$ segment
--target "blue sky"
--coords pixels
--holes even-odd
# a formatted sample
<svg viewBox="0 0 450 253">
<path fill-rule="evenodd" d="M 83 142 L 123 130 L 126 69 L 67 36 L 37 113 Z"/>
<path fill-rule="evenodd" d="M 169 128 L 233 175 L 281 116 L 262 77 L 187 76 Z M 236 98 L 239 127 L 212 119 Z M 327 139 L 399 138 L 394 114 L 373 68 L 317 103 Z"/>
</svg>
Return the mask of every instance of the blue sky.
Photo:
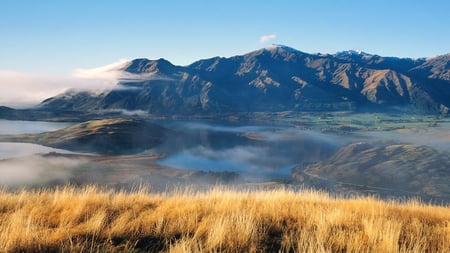
<svg viewBox="0 0 450 253">
<path fill-rule="evenodd" d="M 144 58 L 155 59 L 164 58 L 178 65 L 187 65 L 197 60 L 217 56 L 228 57 L 249 52 L 273 44 L 284 44 L 309 53 L 332 53 L 343 50 L 356 49 L 384 56 L 425 57 L 450 53 L 450 1 L 444 0 L 290 0 L 190 0 L 0 0 L 0 87 L 8 91 L 0 94 L 0 105 L 23 106 L 35 105 L 44 99 L 74 87 L 82 89 L 101 89 L 108 88 L 117 83 L 118 73 L 110 70 L 122 65 L 125 59 Z M 260 41 L 264 35 L 266 40 Z"/>
<path fill-rule="evenodd" d="M 1 0 L 0 5 L 0 69 L 39 73 L 68 73 L 78 67 L 89 68 L 107 64 L 121 59 L 146 58 L 166 58 L 175 64 L 186 65 L 198 59 L 216 56 L 229 56 L 246 53 L 273 43 L 284 44 L 306 52 L 333 52 L 349 49 L 357 49 L 385 56 L 417 57 L 432 56 L 450 52 L 450 14 L 450 1 L 442 0 L 423 1 L 419 0 L 366 0 L 270 1 L 233 0 L 199 1 L 155 0 L 151 1 L 89 0 L 53 0 Z M 264 35 L 276 35 L 273 39 L 262 43 L 258 40 Z"/>
</svg>

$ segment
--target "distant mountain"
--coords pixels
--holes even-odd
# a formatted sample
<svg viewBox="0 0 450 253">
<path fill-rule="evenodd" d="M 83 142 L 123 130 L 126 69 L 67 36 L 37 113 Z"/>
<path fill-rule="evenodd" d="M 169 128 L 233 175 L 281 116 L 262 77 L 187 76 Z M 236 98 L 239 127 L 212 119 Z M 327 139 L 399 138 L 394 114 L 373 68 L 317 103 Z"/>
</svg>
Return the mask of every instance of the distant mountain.
<svg viewBox="0 0 450 253">
<path fill-rule="evenodd" d="M 14 110 L 14 109 L 8 107 L 2 106 L 0 106 L 0 115 L 3 116 L 10 116 Z"/>
<path fill-rule="evenodd" d="M 243 55 L 227 58 L 217 57 L 198 61 L 186 66 L 176 66 L 163 59 L 154 60 L 136 59 L 130 62 L 120 70 L 126 73 L 141 77 L 135 80 L 123 79 L 115 89 L 96 94 L 85 91 L 71 91 L 45 100 L 40 106 L 45 109 L 64 111 L 92 111 L 116 109 L 141 110 L 154 114 L 210 114 L 236 112 L 281 111 L 291 110 L 300 111 L 320 111 L 372 109 L 401 108 L 427 113 L 437 113 L 448 114 L 450 106 L 450 54 L 427 59 L 423 58 L 419 59 L 383 57 L 358 51 L 346 51 L 333 54 L 309 54 L 283 45 L 274 45 Z"/>
</svg>

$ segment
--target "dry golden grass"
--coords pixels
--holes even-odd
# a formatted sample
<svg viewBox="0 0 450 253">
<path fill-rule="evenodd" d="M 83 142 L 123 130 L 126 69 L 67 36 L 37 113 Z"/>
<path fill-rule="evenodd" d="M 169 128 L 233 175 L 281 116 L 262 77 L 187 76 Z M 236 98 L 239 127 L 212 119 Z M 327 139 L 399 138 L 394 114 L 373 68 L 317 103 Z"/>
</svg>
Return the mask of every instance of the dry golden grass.
<svg viewBox="0 0 450 253">
<path fill-rule="evenodd" d="M 0 252 L 136 252 L 140 251 L 187 252 L 450 252 L 450 207 L 425 205 L 415 201 L 401 204 L 368 198 L 346 200 L 333 198 L 324 193 L 306 191 L 298 193 L 289 190 L 237 191 L 217 188 L 206 192 L 181 191 L 174 193 L 150 194 L 145 190 L 138 190 L 130 193 L 108 191 L 93 187 L 78 188 L 67 187 L 56 189 L 10 193 L 6 191 L 0 192 Z"/>
</svg>

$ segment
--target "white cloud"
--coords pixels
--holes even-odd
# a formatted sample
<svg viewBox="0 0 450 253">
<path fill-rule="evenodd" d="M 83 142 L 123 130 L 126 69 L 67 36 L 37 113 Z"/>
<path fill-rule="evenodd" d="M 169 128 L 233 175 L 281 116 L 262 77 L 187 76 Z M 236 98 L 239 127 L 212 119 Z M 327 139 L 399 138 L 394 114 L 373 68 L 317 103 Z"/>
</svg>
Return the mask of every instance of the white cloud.
<svg viewBox="0 0 450 253">
<path fill-rule="evenodd" d="M 277 37 L 275 34 L 270 34 L 268 35 L 264 35 L 260 37 L 259 41 L 260 43 L 264 43 L 274 39 Z"/>
<path fill-rule="evenodd" d="M 75 69 L 73 73 L 74 77 L 82 79 L 96 80 L 104 82 L 111 84 L 116 84 L 120 81 L 133 82 L 140 82 L 144 80 L 171 80 L 170 77 L 163 76 L 157 73 L 152 72 L 139 74 L 135 74 L 124 71 L 130 64 L 130 60 L 122 59 L 114 63 L 96 68 L 88 69 Z"/>
<path fill-rule="evenodd" d="M 123 78 L 131 78 L 133 74 L 126 73 L 121 70 L 129 61 L 125 60 L 119 60 L 119 61 L 105 66 L 91 69 L 76 69 L 69 75 L 64 76 L 48 75 L 48 76 L 8 70 L 0 70 L 0 87 L 3 91 L 0 95 L 0 105 L 18 108 L 24 108 L 37 105 L 45 99 L 56 95 L 73 88 L 79 90 L 97 90 L 113 89 L 119 80 Z"/>
<path fill-rule="evenodd" d="M 129 61 L 125 59 L 122 59 L 118 61 L 104 66 L 90 69 L 84 69 L 78 68 L 73 71 L 73 76 L 77 78 L 88 79 L 97 79 L 115 81 L 123 77 L 124 73 L 122 70 L 129 64 Z"/>
<path fill-rule="evenodd" d="M 6 70 L 0 70 L 0 85 L 3 91 L 0 95 L 0 105 L 3 105 L 15 107 L 25 107 L 37 104 L 44 98 L 63 92 L 66 88 L 67 83 L 64 77 L 45 76 Z"/>
<path fill-rule="evenodd" d="M 123 89 L 123 86 L 116 86 L 120 81 L 129 82 L 140 82 L 144 80 L 172 80 L 171 77 L 165 76 L 158 73 L 151 73 L 135 74 L 124 71 L 131 61 L 122 59 L 116 62 L 96 68 L 86 69 L 79 68 L 74 70 L 71 74 L 64 76 L 47 76 L 8 70 L 0 70 L 0 87 L 3 91 L 0 95 L 0 106 L 8 106 L 16 108 L 22 108 L 31 107 L 37 105 L 45 99 L 62 93 L 70 89 L 80 90 L 99 91 L 115 89 Z"/>
</svg>

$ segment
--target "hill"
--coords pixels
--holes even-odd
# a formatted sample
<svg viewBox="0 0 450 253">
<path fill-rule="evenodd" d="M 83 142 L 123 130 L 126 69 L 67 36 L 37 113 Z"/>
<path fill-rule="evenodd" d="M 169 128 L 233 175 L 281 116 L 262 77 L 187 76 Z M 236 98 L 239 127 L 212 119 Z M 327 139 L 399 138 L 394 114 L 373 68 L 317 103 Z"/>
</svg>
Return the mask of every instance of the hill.
<svg viewBox="0 0 450 253">
<path fill-rule="evenodd" d="M 11 136 L 1 136 L 0 141 L 27 142 L 74 151 L 89 152 L 93 152 L 101 154 L 127 154 L 134 153 L 148 149 L 162 143 L 169 131 L 161 126 L 138 119 L 115 118 L 111 119 L 93 120 L 81 123 L 62 129 L 56 131 L 37 134 L 31 134 Z"/>
<path fill-rule="evenodd" d="M 334 155 L 327 160 L 300 168 L 294 169 L 293 176 L 303 180 L 307 177 L 312 177 L 327 183 L 338 190 L 344 188 L 348 191 L 367 191 L 394 196 L 404 195 L 429 197 L 449 201 L 450 189 L 448 182 L 450 182 L 450 154 L 436 150 L 430 147 L 410 144 L 401 144 L 377 146 L 365 143 L 355 143 L 342 148 Z"/>
<path fill-rule="evenodd" d="M 392 108 L 425 113 L 449 114 L 450 100 L 449 55 L 418 59 L 387 57 L 352 51 L 341 52 L 334 54 L 310 54 L 286 46 L 275 45 L 246 54 L 227 58 L 217 57 L 198 61 L 186 66 L 176 66 L 164 59 L 153 60 L 143 59 L 135 59 L 118 69 L 131 78 L 120 80 L 117 88 L 99 93 L 73 90 L 44 100 L 40 107 L 50 111 L 105 111 L 117 109 L 140 110 L 153 114 L 166 115 L 187 115 L 232 113 L 239 112 L 305 111 L 362 110 L 384 110 Z"/>
</svg>

